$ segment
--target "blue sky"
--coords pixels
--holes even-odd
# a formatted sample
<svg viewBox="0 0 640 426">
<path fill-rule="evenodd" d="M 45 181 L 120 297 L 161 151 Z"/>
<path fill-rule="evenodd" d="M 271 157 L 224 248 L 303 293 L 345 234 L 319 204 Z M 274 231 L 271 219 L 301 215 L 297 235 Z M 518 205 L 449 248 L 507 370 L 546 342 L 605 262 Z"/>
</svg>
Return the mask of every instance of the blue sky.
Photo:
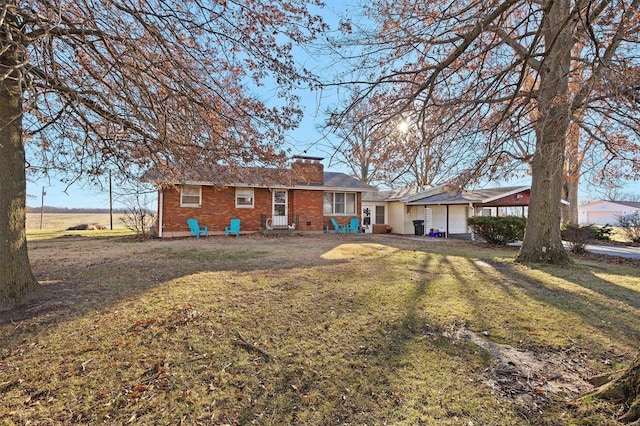
<svg viewBox="0 0 640 426">
<path fill-rule="evenodd" d="M 104 188 L 101 189 L 86 183 L 81 182 L 68 186 L 55 177 L 27 181 L 27 206 L 32 207 L 39 207 L 42 202 L 42 197 L 43 187 L 45 192 L 44 199 L 44 205 L 65 208 L 109 208 L 109 199 L 108 176 L 104 180 Z M 122 195 L 123 189 L 114 184 L 113 188 L 114 208 L 125 207 L 124 199 Z"/>
</svg>

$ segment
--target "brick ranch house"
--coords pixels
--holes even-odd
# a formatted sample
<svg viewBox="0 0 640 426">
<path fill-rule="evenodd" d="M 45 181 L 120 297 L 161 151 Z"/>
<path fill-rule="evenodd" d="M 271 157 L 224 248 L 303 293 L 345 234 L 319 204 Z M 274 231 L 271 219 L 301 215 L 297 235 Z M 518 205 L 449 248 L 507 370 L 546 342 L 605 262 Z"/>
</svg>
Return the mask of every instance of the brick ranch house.
<svg viewBox="0 0 640 426">
<path fill-rule="evenodd" d="M 343 173 L 325 171 L 320 157 L 295 156 L 290 169 L 280 170 L 264 168 L 246 168 L 240 177 L 229 178 L 225 183 L 224 168 L 216 166 L 211 172 L 211 179 L 186 179 L 178 184 L 158 187 L 158 237 L 178 237 L 191 235 L 186 221 L 190 218 L 196 218 L 200 225 L 208 227 L 209 235 L 221 234 L 233 218 L 241 219 L 241 233 L 256 232 L 262 229 L 286 229 L 295 226 L 296 230 L 307 232 L 320 232 L 332 228 L 330 219 L 334 217 L 339 224 L 347 224 L 352 217 L 360 217 L 362 192 L 375 189 Z"/>
</svg>

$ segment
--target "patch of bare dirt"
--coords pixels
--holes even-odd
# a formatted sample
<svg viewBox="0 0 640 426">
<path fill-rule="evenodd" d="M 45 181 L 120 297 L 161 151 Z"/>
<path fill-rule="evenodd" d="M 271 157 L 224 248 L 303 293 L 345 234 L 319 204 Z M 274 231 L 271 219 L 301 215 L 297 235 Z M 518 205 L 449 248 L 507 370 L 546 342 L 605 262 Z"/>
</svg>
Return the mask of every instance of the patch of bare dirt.
<svg viewBox="0 0 640 426">
<path fill-rule="evenodd" d="M 525 417 L 530 418 L 554 401 L 560 399 L 569 401 L 595 388 L 587 379 L 595 374 L 586 367 L 587 363 L 583 354 L 575 350 L 570 350 L 559 352 L 525 350 L 492 341 L 488 333 L 477 333 L 464 327 L 444 333 L 445 337 L 452 339 L 471 342 L 487 351 L 495 362 L 486 372 L 485 384 L 500 395 L 513 401 L 519 406 L 521 412 Z"/>
</svg>

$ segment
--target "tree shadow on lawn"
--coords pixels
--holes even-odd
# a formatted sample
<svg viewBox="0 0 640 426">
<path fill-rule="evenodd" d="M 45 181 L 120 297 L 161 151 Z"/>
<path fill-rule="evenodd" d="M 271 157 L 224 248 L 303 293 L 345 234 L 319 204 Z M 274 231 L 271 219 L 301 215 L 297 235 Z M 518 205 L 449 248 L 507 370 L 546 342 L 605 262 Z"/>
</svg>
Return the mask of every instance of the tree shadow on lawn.
<svg viewBox="0 0 640 426">
<path fill-rule="evenodd" d="M 423 265 L 408 264 L 414 269 L 397 281 L 382 282 L 376 290 L 366 287 L 367 279 L 378 272 L 385 271 L 394 254 L 376 256 L 365 268 L 356 256 L 353 266 L 342 260 L 319 260 L 304 267 L 291 264 L 292 278 L 278 286 L 246 292 L 239 287 L 226 303 L 228 311 L 220 320 L 227 322 L 219 327 L 228 331 L 221 337 L 211 337 L 207 327 L 194 327 L 191 340 L 198 331 L 207 335 L 206 341 L 222 350 L 231 365 L 225 369 L 209 359 L 198 360 L 194 366 L 211 372 L 205 380 L 193 380 L 194 392 L 204 395 L 215 391 L 216 409 L 226 417 L 214 419 L 220 423 L 247 424 L 271 412 L 273 422 L 283 424 L 379 424 L 383 422 L 414 424 L 436 417 L 457 422 L 462 418 L 489 424 L 493 414 L 486 403 L 497 411 L 498 402 L 485 387 L 469 386 L 469 380 L 486 360 L 471 346 L 454 343 L 442 336 L 435 325 L 439 323 L 420 307 L 432 284 L 440 275 L 431 268 L 438 256 L 420 252 L 416 255 L 424 258 Z M 242 330 L 248 340 L 260 342 L 276 359 L 268 364 L 259 356 L 229 343 L 232 329 Z M 321 267 L 326 272 L 335 271 L 339 278 L 335 280 L 315 281 L 311 267 Z M 469 408 L 463 398 L 467 389 L 479 397 L 482 403 Z M 344 254 L 350 247 L 340 247 L 346 240 L 320 247 L 324 253 L 337 248 Z M 257 264 L 244 266 L 249 270 L 277 274 L 283 269 L 266 270 Z M 189 250 L 176 253 L 170 250 L 162 253 L 183 259 Z M 207 407 L 193 410 L 193 415 L 205 419 Z M 229 390 L 235 390 L 238 396 L 232 400 L 224 400 Z M 220 378 L 233 375 L 233 379 L 222 385 Z M 374 253 L 377 248 L 371 246 L 366 254 Z M 200 264 L 204 259 L 191 260 Z M 207 272 L 215 268 L 200 268 Z"/>
<path fill-rule="evenodd" d="M 103 254 L 98 262 L 88 259 L 74 267 L 74 259 L 50 260 L 50 294 L 38 303 L 50 302 L 51 311 L 24 310 L 25 318 L 16 322 L 21 332 L 4 341 L 10 349 L 14 343 L 24 346 L 47 325 L 106 310 L 111 311 L 121 302 L 134 301 L 173 279 L 182 281 L 171 285 L 188 287 L 187 276 L 201 273 L 222 272 L 225 279 L 233 279 L 238 272 L 259 272 L 254 277 L 271 276 L 281 279 L 285 268 L 292 276 L 275 286 L 250 288 L 251 283 L 211 285 L 211 292 L 228 289 L 233 295 L 220 294 L 225 312 L 204 312 L 216 326 L 204 327 L 197 323 L 184 325 L 184 335 L 210 353 L 219 348 L 231 364 L 227 370 L 208 358 L 192 357 L 193 371 L 203 369 L 209 376 L 193 380 L 191 386 L 204 398 L 221 390 L 236 390 L 235 396 L 227 401 L 219 398 L 215 410 L 229 413 L 220 423 L 249 423 L 265 413 L 278 416 L 272 419 L 295 424 L 390 423 L 416 424 L 440 419 L 444 422 L 465 423 L 464 419 L 481 424 L 518 423 L 504 420 L 503 402 L 478 380 L 490 361 L 475 346 L 450 340 L 442 335 L 443 320 L 423 308 L 435 283 L 454 266 L 445 259 L 445 268 L 433 269 L 443 256 L 420 251 L 416 255 L 423 263 L 416 265 L 413 258 L 385 272 L 393 252 L 373 258 L 372 262 L 349 263 L 351 259 L 324 259 L 318 256 L 355 239 L 309 239 L 291 243 L 276 257 L 267 248 L 235 241 L 226 246 L 219 240 L 189 244 L 158 243 L 149 248 L 143 244 L 127 251 L 117 244 L 113 255 Z M 249 340 L 262 342 L 277 360 L 267 365 L 261 357 L 231 343 L 233 329 L 244 331 Z M 317 244 L 313 255 L 292 262 L 287 256 L 299 244 L 310 243 Z M 388 273 L 389 283 L 379 282 L 377 289 L 369 289 L 366 284 L 377 272 Z M 188 410 L 206 423 L 215 404 Z M 159 326 L 142 322 L 139 328 L 153 343 L 160 339 L 151 336 Z M 338 272 L 344 276 L 337 280 L 329 280 L 308 269 L 319 267 L 322 273 Z M 134 407 L 126 406 L 121 415 L 125 422 Z M 162 304 L 184 306 L 185 301 L 168 300 Z M 142 321 L 158 313 L 139 312 Z M 244 255 L 234 259 L 229 254 L 244 250 Z M 43 274 L 47 269 L 36 261 L 38 273 Z M 394 274 L 412 268 L 395 281 Z M 78 254 L 88 247 L 81 246 L 74 249 Z M 506 411 L 513 417 L 513 408 L 507 405 Z M 333 310 L 337 321 L 328 321 Z M 219 379 L 232 375 L 227 384 Z M 371 247 L 368 254 L 375 253 L 376 247 Z"/>
<path fill-rule="evenodd" d="M 496 272 L 501 278 L 498 282 L 507 292 L 512 291 L 511 287 L 515 287 L 536 300 L 561 311 L 566 312 L 579 318 L 591 327 L 598 330 L 603 334 L 627 347 L 637 347 L 637 343 L 640 339 L 640 324 L 637 320 L 639 314 L 638 293 L 634 291 L 606 281 L 596 276 L 591 272 L 582 267 L 569 266 L 563 267 L 528 265 L 532 270 L 543 272 L 555 278 L 567 281 L 568 285 L 561 282 L 549 284 L 533 277 L 520 272 L 514 267 L 496 262 L 487 262 L 496 268 Z M 635 354 L 627 354 L 633 358 Z M 575 285 L 575 290 L 569 287 Z"/>
<path fill-rule="evenodd" d="M 265 271 L 265 274 L 312 265 L 325 266 L 341 264 L 347 260 L 323 259 L 319 256 L 298 261 L 292 261 L 284 257 L 269 258 L 269 248 L 252 249 L 250 243 L 245 240 L 245 249 L 236 244 L 225 245 L 226 238 L 212 237 L 207 239 L 157 240 L 137 241 L 131 238 L 115 237 L 99 237 L 64 236 L 54 239 L 31 241 L 29 245 L 32 268 L 42 287 L 21 305 L 7 312 L 0 312 L 0 324 L 29 322 L 42 326 L 70 320 L 98 310 L 106 309 L 123 301 L 135 299 L 158 286 L 172 281 L 203 273 L 231 272 L 242 273 Z M 324 247 L 329 250 L 345 242 L 341 239 L 326 240 Z M 274 243 L 272 238 L 266 243 Z"/>
<path fill-rule="evenodd" d="M 387 420 L 392 423 L 398 421 L 416 423 L 436 419 L 443 422 L 493 424 L 506 423 L 517 424 L 521 419 L 520 409 L 497 396 L 494 390 L 484 385 L 484 373 L 491 364 L 490 355 L 476 345 L 451 337 L 449 332 L 460 324 L 442 317 L 442 312 L 431 312 L 428 306 L 429 300 L 434 297 L 433 291 L 439 291 L 444 276 L 453 275 L 464 285 L 468 278 L 456 273 L 456 268 L 447 255 L 425 252 L 421 276 L 415 280 L 405 295 L 399 320 L 390 322 L 385 329 L 383 340 L 376 333 L 362 338 L 370 352 L 377 357 L 373 360 L 367 357 L 364 361 L 370 364 L 376 364 L 386 373 L 382 381 L 388 384 L 390 390 L 400 396 L 395 416 Z"/>
<path fill-rule="evenodd" d="M 349 293 L 363 289 L 349 274 L 350 289 L 343 294 L 345 284 L 339 280 L 326 284 L 304 279 L 307 271 L 301 267 L 292 277 L 301 281 L 256 290 L 257 295 L 238 286 L 222 305 L 228 312 L 203 312 L 203 316 L 218 324 L 209 327 L 196 323 L 183 325 L 180 331 L 204 351 L 221 350 L 230 360 L 228 366 L 217 365 L 215 357 L 193 357 L 193 352 L 187 354 L 193 369 L 208 372 L 209 376 L 197 377 L 190 386 L 206 399 L 212 392 L 220 391 L 223 398 L 230 398 L 222 391 L 235 390 L 233 399 L 219 399 L 206 407 L 195 405 L 189 414 L 202 420 L 211 418 L 211 411 L 227 412 L 224 423 L 248 424 L 266 413 L 308 424 L 339 424 L 350 419 L 365 419 L 374 425 L 382 415 L 398 416 L 406 393 L 395 380 L 394 370 L 405 368 L 406 343 L 423 335 L 429 326 L 414 314 L 417 308 L 410 303 L 423 295 L 428 282 L 419 282 L 415 293 L 405 298 L 409 306 L 405 317 L 403 302 L 401 318 L 364 331 L 345 322 L 347 330 L 337 325 L 311 327 L 329 308 L 341 315 L 371 318 L 371 313 L 358 297 L 349 297 Z M 162 275 L 145 264 L 148 258 L 141 248 L 136 254 L 121 251 L 98 262 L 89 259 L 71 269 L 72 260 L 65 260 L 65 270 L 55 269 L 47 278 L 52 281 L 50 294 L 38 303 L 50 302 L 51 311 L 24 310 L 25 317 L 17 322 L 8 339 L 2 339 L 7 349 L 22 348 L 38 340 L 38 333 L 51 324 L 72 320 L 83 315 L 89 317 L 95 312 L 112 309 L 119 302 L 134 301 L 144 293 L 171 280 L 185 277 L 187 273 L 238 272 L 217 255 L 207 259 L 208 245 L 199 245 L 198 256 L 187 257 L 190 249 L 181 247 L 177 251 L 165 248 L 150 253 L 168 264 Z M 248 339 L 270 338 L 276 349 L 266 346 L 277 358 L 276 362 L 267 365 L 257 356 L 231 343 L 233 329 L 244 331 Z M 156 312 L 144 312 L 144 307 L 137 317 L 141 320 L 134 335 L 150 342 L 145 352 L 153 353 L 151 343 L 159 340 L 162 318 L 155 321 Z M 307 267 L 319 267 L 328 272 L 341 268 L 348 273 L 347 260 L 307 259 Z M 267 269 L 263 263 L 243 264 L 243 271 L 279 274 L 283 266 L 270 256 Z M 138 401 L 118 394 L 125 406 L 112 413 L 115 422 L 129 418 Z M 104 402 L 87 397 L 85 405 L 103 413 Z M 320 252 L 326 252 L 346 243 L 340 239 L 321 246 Z M 290 301 L 295 309 L 302 308 L 299 320 L 281 303 Z M 320 420 L 314 415 L 318 404 L 331 407 Z M 140 422 L 150 421 L 155 411 L 138 412 Z M 70 339 L 68 356 L 78 354 L 74 347 L 80 344 Z M 182 262 L 181 271 L 169 267 L 174 260 Z M 137 279 L 124 288 L 118 287 L 118 281 L 128 281 Z M 273 304 L 272 309 L 263 312 L 261 304 Z M 367 270 L 358 270 L 358 277 L 366 279 Z M 298 269 L 300 262 L 287 264 L 287 268 Z M 338 363 L 340 369 L 324 371 L 322 367 L 333 367 Z M 306 300 L 303 305 L 297 305 L 296 295 Z M 125 376 L 125 385 L 136 377 Z M 455 356 L 454 348 L 448 348 L 448 355 Z M 228 384 L 220 379 L 232 376 Z M 289 353 L 301 351 L 300 357 Z M 106 271 L 115 277 L 105 278 Z M 298 344 L 306 345 L 303 350 L 298 349 Z M 214 286 L 213 292 L 225 287 Z M 170 369 L 181 367 L 172 363 Z M 172 400 L 173 408 L 180 403 Z M 125 328 L 122 334 L 132 333 Z"/>
<path fill-rule="evenodd" d="M 493 424 L 500 410 L 511 411 L 488 389 L 474 381 L 488 364 L 488 359 L 473 346 L 443 337 L 440 321 L 422 307 L 426 297 L 439 274 L 431 269 L 436 256 L 426 253 L 423 267 L 410 270 L 411 282 L 405 276 L 377 288 L 351 287 L 342 295 L 340 285 L 327 285 L 322 289 L 328 292 L 305 309 L 299 322 L 303 324 L 312 323 L 323 316 L 328 319 L 324 326 L 318 325 L 313 347 L 304 347 L 297 356 L 286 359 L 286 369 L 279 364 L 270 368 L 276 371 L 277 390 L 274 394 L 292 401 L 300 400 L 298 412 L 290 420 L 303 422 L 303 418 L 311 424 L 417 424 L 438 419 L 443 422 Z M 279 408 L 259 391 L 251 399 L 253 403 L 244 407 L 237 421 L 243 424 Z M 330 417 L 314 418 L 317 407 L 318 412 L 331 413 Z M 393 261 L 383 256 L 376 260 L 382 263 Z M 255 333 L 270 334 L 266 326 Z M 277 339 L 290 340 L 293 336 L 284 334 Z M 334 320 L 323 311 L 330 307 Z M 306 336 L 299 339 L 303 345 L 310 339 Z M 279 341 L 276 347 L 286 346 L 285 342 Z M 287 332 L 295 336 L 296 329 Z M 309 332 L 305 325 L 303 333 Z M 266 319 L 267 324 L 275 323 Z"/>
<path fill-rule="evenodd" d="M 466 324 L 461 327 L 461 336 L 487 349 L 497 362 L 496 367 L 487 370 L 489 378 L 507 399 L 515 402 L 524 419 L 534 419 L 532 423 L 557 424 L 557 412 L 571 412 L 565 421 L 576 417 L 575 421 L 588 417 L 591 412 L 578 409 L 570 401 L 594 388 L 588 379 L 608 369 L 620 362 L 633 360 L 640 330 L 636 320 L 638 312 L 615 297 L 610 298 L 578 288 L 581 280 L 573 274 L 576 283 L 560 283 L 552 277 L 548 279 L 529 276 L 524 269 L 510 263 L 491 260 L 475 261 L 470 258 L 466 260 L 476 269 L 474 274 L 459 274 L 454 267 L 450 270 L 462 287 L 492 286 L 493 290 L 461 291 L 459 295 L 468 297 L 473 310 L 469 310 L 470 333 L 465 332 Z M 597 422 L 602 422 L 608 415 L 604 414 Z M 493 309 L 493 304 L 502 305 Z M 545 272 L 550 272 L 545 268 L 539 268 Z M 478 284 L 477 279 L 486 280 Z M 490 330 L 480 334 L 479 330 Z M 519 380 L 527 376 L 526 382 Z M 562 270 L 561 278 L 566 279 Z"/>
<path fill-rule="evenodd" d="M 567 268 L 547 268 L 541 269 L 546 272 L 551 274 L 556 277 L 569 281 L 579 286 L 597 293 L 608 299 L 616 300 L 633 308 L 640 309 L 640 287 L 636 290 L 622 286 L 599 277 L 595 273 L 592 266 L 587 264 L 572 265 Z M 612 273 L 606 265 L 603 266 L 599 265 L 597 269 L 606 273 Z"/>
</svg>

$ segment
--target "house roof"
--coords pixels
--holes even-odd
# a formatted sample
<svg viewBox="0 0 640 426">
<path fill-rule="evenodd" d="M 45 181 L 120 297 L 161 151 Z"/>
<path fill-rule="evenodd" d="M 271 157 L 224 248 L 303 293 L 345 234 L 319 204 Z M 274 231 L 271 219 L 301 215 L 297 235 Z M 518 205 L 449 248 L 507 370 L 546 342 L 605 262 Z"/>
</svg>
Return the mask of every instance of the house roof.
<svg viewBox="0 0 640 426">
<path fill-rule="evenodd" d="M 324 184 L 322 187 L 326 189 L 333 188 L 345 188 L 364 191 L 370 191 L 376 187 L 363 183 L 359 180 L 343 173 L 337 172 L 323 172 L 324 180 Z M 296 185 L 297 188 L 301 185 Z"/>
<path fill-rule="evenodd" d="M 626 211 L 640 210 L 640 202 L 626 201 L 616 201 L 602 200 L 599 200 L 583 204 L 578 207 L 580 211 L 584 212 L 586 211 L 608 209 L 616 209 Z"/>
<path fill-rule="evenodd" d="M 324 184 L 315 184 L 297 183 L 295 173 L 290 169 L 281 169 L 261 167 L 231 167 L 216 165 L 204 171 L 192 170 L 182 174 L 175 179 L 175 183 L 195 185 L 230 186 L 238 186 L 272 188 L 288 188 L 321 190 L 368 191 L 375 190 L 375 187 L 363 183 L 359 180 L 340 172 L 323 172 Z M 142 179 L 153 182 L 158 182 L 163 175 L 156 171 L 148 171 Z"/>
<path fill-rule="evenodd" d="M 363 193 L 363 201 L 400 201 L 408 205 L 447 204 L 459 204 L 478 203 L 483 204 L 524 191 L 529 190 L 530 186 L 519 186 L 503 187 L 463 191 L 453 190 L 451 186 L 445 185 L 440 185 L 435 187 L 419 188 L 413 187 L 386 191 L 372 192 L 367 192 Z"/>
<path fill-rule="evenodd" d="M 418 198 L 414 198 L 406 204 L 408 205 L 436 205 L 440 204 L 445 205 L 477 203 L 483 204 L 530 189 L 530 186 L 519 186 L 515 187 L 505 187 L 482 189 L 467 191 L 446 191 L 433 194 Z"/>
<path fill-rule="evenodd" d="M 363 192 L 363 201 L 401 201 L 405 200 L 409 197 L 421 191 L 420 187 L 407 187 L 409 188 L 396 189 L 379 191 L 375 191 Z"/>
<path fill-rule="evenodd" d="M 640 209 L 640 202 L 626 201 L 615 201 L 612 200 L 607 202 L 623 205 L 629 207 L 635 208 L 636 209 Z"/>
</svg>

